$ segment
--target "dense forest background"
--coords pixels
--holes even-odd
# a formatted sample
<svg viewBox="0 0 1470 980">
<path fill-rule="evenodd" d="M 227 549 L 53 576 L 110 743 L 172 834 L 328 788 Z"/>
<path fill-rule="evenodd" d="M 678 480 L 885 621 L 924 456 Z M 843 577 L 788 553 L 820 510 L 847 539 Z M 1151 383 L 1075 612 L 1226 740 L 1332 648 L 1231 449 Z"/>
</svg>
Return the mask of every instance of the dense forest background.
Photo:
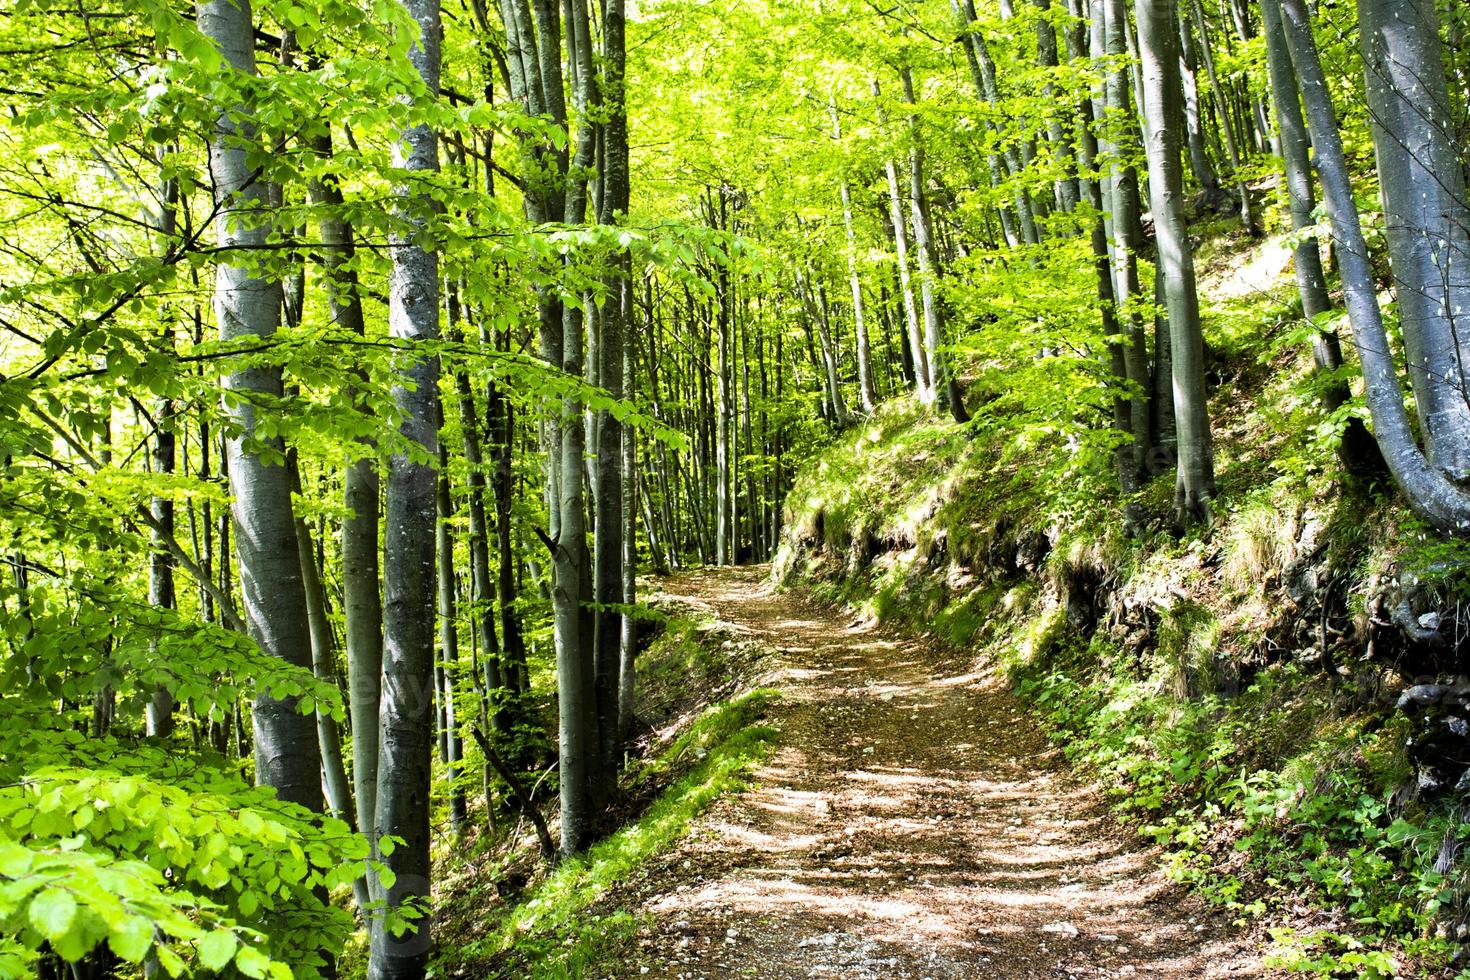
<svg viewBox="0 0 1470 980">
<path fill-rule="evenodd" d="M 1092 641 L 1121 566 L 1172 548 L 1212 574 L 1211 542 L 1234 542 L 1217 611 L 1270 601 L 1292 559 L 1316 558 L 1289 636 L 1255 621 L 1255 644 L 1173 673 L 1200 724 L 1269 663 L 1305 663 L 1332 707 L 1366 664 L 1387 664 L 1424 726 L 1409 779 L 1431 859 L 1383 856 L 1383 881 L 1416 881 L 1362 911 L 1392 937 L 1455 939 L 1462 774 L 1470 759 L 1460 687 L 1459 539 L 1470 526 L 1470 416 L 1460 329 L 1470 297 L 1470 9 L 1448 1 L 1049 0 L 939 3 L 515 0 L 104 2 L 8 1 L 0 12 L 0 553 L 0 976 L 314 976 L 365 969 L 372 978 L 423 977 L 434 951 L 428 913 L 461 843 L 514 850 L 527 820 L 546 859 L 580 855 L 631 815 L 624 770 L 640 745 L 638 655 L 662 616 L 640 602 L 638 574 L 770 560 L 784 544 L 783 574 L 845 583 L 829 597 L 862 603 L 852 574 L 906 549 L 963 593 L 950 571 L 1002 560 L 1012 578 L 1050 563 L 1063 617 L 1094 659 L 1065 663 L 1055 676 L 1103 677 Z M 1372 829 L 1401 851 L 1403 811 L 1379 808 L 1322 846 L 1349 850 Z M 950 638 L 973 644 L 1004 593 L 991 588 Z M 1295 289 L 1241 271 L 1259 259 L 1295 274 Z M 1185 787 L 1229 754 L 1171 774 Z M 1090 721 L 1068 715 L 1057 730 L 1081 740 Z M 1153 638 L 1179 625 L 1167 613 L 1142 627 Z M 1162 731 L 1180 720 L 1161 707 L 1146 723 Z M 1235 284 L 1206 294 L 1201 273 Z"/>
</svg>

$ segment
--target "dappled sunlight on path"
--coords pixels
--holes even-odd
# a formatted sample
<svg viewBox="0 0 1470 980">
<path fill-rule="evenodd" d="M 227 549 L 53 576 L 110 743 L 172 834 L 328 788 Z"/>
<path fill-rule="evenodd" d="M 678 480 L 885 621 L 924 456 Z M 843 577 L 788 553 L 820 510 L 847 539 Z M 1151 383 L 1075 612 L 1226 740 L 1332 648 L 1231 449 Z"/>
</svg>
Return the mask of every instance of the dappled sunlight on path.
<svg viewBox="0 0 1470 980">
<path fill-rule="evenodd" d="M 655 925 L 612 975 L 687 978 L 1231 977 L 1264 975 L 1244 943 L 1194 906 L 1155 870 L 1156 859 L 1110 818 L 1095 791 L 1074 777 L 998 679 L 926 644 L 885 629 L 844 622 L 837 615 L 771 589 L 764 567 L 688 573 L 662 583 L 663 591 L 708 606 L 713 613 L 775 647 L 781 655 L 780 747 L 760 772 L 757 788 L 713 806 L 673 855 L 653 869 L 637 897 Z"/>
</svg>

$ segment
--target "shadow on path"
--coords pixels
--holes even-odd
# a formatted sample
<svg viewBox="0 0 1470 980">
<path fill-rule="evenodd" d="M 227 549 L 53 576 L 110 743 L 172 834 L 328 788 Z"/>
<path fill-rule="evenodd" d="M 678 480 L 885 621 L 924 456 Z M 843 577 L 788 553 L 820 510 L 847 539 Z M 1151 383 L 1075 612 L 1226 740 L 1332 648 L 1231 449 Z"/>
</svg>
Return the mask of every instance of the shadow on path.
<svg viewBox="0 0 1470 980">
<path fill-rule="evenodd" d="M 660 582 L 662 591 L 698 605 L 775 648 L 780 655 L 778 718 L 782 744 L 758 775 L 758 787 L 712 806 L 672 855 L 652 869 L 632 900 L 655 926 L 609 975 L 666 978 L 855 978 L 1228 977 L 1265 975 L 1249 945 L 1204 913 L 1156 870 L 1155 856 L 1109 817 L 1096 792 L 1074 776 L 997 678 L 895 631 L 844 623 L 837 614 L 772 589 L 765 566 L 688 573 Z"/>
</svg>

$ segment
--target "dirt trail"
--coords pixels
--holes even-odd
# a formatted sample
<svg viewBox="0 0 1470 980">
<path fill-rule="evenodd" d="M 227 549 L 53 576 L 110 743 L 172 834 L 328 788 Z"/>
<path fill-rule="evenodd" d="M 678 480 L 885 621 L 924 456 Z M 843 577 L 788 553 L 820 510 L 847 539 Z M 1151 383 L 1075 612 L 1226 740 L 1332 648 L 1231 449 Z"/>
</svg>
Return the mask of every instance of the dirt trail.
<svg viewBox="0 0 1470 980">
<path fill-rule="evenodd" d="M 701 604 L 780 651 L 780 747 L 759 775 L 758 789 L 719 802 L 700 819 L 693 833 L 624 900 L 653 917 L 654 927 L 608 975 L 666 978 L 849 978 L 1232 977 L 1265 975 L 1248 943 L 1206 914 L 1157 872 L 1155 857 L 1109 817 L 1096 791 L 1072 775 L 1000 681 L 909 636 L 855 624 L 768 586 L 766 567 L 684 574 L 662 584 L 664 591 Z"/>
</svg>

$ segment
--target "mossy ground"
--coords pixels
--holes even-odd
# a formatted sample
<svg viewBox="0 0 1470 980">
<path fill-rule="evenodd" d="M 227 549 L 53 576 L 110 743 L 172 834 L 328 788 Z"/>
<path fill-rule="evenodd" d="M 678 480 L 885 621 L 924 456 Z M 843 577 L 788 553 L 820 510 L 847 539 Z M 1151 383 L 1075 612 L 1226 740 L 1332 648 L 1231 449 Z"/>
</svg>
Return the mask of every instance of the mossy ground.
<svg viewBox="0 0 1470 980">
<path fill-rule="evenodd" d="M 621 780 L 619 798 L 610 817 L 623 825 L 582 855 L 548 868 L 534 862 L 524 835 L 498 836 L 443 857 L 445 892 L 454 902 L 442 911 L 436 971 L 441 975 L 530 978 L 581 978 L 587 965 L 608 960 L 637 929 L 635 916 L 603 900 L 613 886 L 637 877 L 641 866 L 673 845 L 712 801 L 746 786 L 751 772 L 769 753 L 778 733 L 764 719 L 776 692 L 752 683 L 762 655 L 759 648 L 733 641 L 719 626 L 681 609 L 665 616 L 658 636 L 640 658 L 639 718 L 647 728 Z M 503 884 L 516 870 L 531 872 L 523 890 L 510 891 Z"/>
</svg>

